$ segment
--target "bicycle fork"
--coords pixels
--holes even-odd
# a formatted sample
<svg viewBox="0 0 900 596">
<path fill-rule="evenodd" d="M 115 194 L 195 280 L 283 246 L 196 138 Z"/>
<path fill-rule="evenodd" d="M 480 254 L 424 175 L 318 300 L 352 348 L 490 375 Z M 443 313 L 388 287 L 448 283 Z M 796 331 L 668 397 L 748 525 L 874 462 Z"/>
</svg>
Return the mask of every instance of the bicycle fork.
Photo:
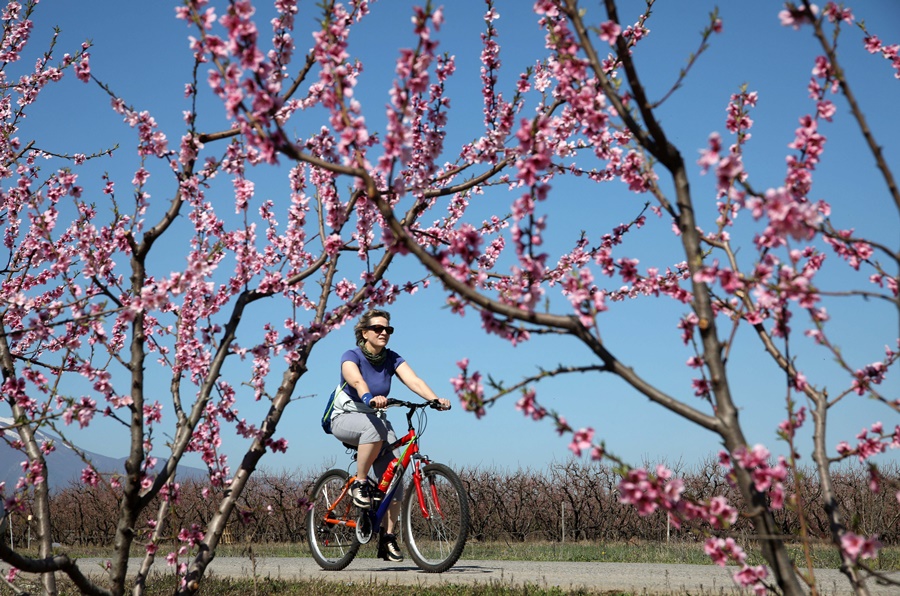
<svg viewBox="0 0 900 596">
<path fill-rule="evenodd" d="M 427 505 L 423 485 L 423 479 L 424 477 L 418 464 L 413 472 L 413 483 L 415 487 L 419 506 L 424 519 L 431 519 L 431 513 Z M 436 511 L 441 518 L 446 518 L 442 510 L 436 484 L 432 481 L 428 481 L 428 486 Z"/>
</svg>

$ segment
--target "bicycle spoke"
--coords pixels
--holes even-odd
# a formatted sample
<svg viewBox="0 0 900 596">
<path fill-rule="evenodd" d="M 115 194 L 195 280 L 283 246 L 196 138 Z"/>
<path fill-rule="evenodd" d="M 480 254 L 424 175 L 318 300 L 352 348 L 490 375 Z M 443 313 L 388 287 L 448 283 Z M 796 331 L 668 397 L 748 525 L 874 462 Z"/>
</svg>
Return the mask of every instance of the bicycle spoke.
<svg viewBox="0 0 900 596">
<path fill-rule="evenodd" d="M 311 508 L 307 515 L 307 535 L 312 555 L 320 566 L 328 570 L 339 570 L 345 568 L 357 554 L 360 545 L 355 538 L 355 523 L 352 518 L 354 511 L 351 500 L 345 490 L 348 480 L 348 474 L 342 470 L 331 470 L 323 475 L 316 483 L 311 498 Z"/>
<path fill-rule="evenodd" d="M 405 497 L 402 520 L 405 540 L 411 556 L 421 569 L 431 572 L 442 572 L 450 568 L 460 558 L 467 536 L 469 520 L 467 499 L 460 480 L 452 470 L 440 464 L 430 464 L 424 468 L 421 495 L 412 486 Z"/>
</svg>

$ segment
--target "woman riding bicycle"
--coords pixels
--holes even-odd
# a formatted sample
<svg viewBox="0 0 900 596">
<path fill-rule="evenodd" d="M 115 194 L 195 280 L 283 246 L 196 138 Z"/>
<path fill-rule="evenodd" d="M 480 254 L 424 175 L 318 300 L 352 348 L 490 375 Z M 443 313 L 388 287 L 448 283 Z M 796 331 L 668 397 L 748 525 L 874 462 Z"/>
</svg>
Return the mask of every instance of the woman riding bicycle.
<svg viewBox="0 0 900 596">
<path fill-rule="evenodd" d="M 393 429 L 383 412 L 391 386 L 391 380 L 394 373 L 413 392 L 428 401 L 435 401 L 445 408 L 451 407 L 449 400 L 439 398 L 400 355 L 386 347 L 394 328 L 389 325 L 391 315 L 383 310 L 371 310 L 360 318 L 355 327 L 357 347 L 346 351 L 341 358 L 340 394 L 336 394 L 331 421 L 332 434 L 340 441 L 358 447 L 356 480 L 351 487 L 352 500 L 360 508 L 372 508 L 372 489 L 368 479 L 371 470 L 378 479 L 395 456 L 386 446 L 397 440 Z M 394 526 L 399 516 L 403 490 L 401 485 L 396 492 L 388 510 L 386 521 L 379 538 L 378 557 L 391 562 L 403 561 L 403 557 L 397 544 Z"/>
</svg>

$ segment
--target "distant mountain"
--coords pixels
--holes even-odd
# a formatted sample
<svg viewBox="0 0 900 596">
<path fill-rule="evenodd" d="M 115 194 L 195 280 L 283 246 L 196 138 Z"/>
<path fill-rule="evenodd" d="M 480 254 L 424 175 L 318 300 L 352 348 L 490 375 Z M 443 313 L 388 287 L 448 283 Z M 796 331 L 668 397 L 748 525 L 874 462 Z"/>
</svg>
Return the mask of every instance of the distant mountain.
<svg viewBox="0 0 900 596">
<path fill-rule="evenodd" d="M 38 430 L 37 437 L 39 443 L 45 440 L 52 440 L 56 450 L 45 457 L 47 461 L 49 485 L 52 492 L 67 488 L 71 482 L 80 482 L 81 474 L 86 465 L 76 452 L 64 444 L 60 438 Z M 28 457 L 22 452 L 12 448 L 4 441 L 0 441 L 0 482 L 5 482 L 7 487 L 13 488 L 23 474 L 21 464 Z M 113 458 L 85 450 L 85 454 L 100 473 L 110 473 L 117 472 L 123 475 L 125 458 Z M 179 466 L 178 478 L 194 477 L 201 478 L 207 475 L 207 471 L 195 468 Z M 0 430 L 10 427 L 14 421 L 0 416 Z M 6 430 L 7 438 L 12 438 L 11 435 L 17 434 L 17 430 Z"/>
</svg>

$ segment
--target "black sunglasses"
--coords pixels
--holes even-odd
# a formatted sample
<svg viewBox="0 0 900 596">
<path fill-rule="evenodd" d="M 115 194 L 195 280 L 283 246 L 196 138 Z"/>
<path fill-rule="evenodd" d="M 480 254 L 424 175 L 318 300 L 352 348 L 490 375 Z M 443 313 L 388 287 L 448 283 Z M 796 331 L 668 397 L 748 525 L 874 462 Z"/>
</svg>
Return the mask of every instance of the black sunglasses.
<svg viewBox="0 0 900 596">
<path fill-rule="evenodd" d="M 372 325 L 365 327 L 368 330 L 373 331 L 377 334 L 381 334 L 381 333 L 386 331 L 388 335 L 392 335 L 395 329 L 391 326 L 375 325 Z"/>
</svg>

